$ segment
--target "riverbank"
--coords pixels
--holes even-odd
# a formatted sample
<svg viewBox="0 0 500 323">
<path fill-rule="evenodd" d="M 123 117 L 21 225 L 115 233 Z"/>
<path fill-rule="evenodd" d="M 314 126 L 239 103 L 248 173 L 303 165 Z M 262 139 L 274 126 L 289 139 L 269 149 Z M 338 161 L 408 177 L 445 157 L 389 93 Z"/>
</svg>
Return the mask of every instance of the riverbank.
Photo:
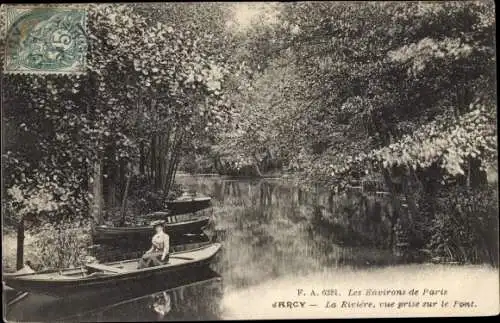
<svg viewBox="0 0 500 323">
<path fill-rule="evenodd" d="M 179 177 L 215 177 L 223 179 L 241 179 L 245 180 L 245 179 L 249 180 L 270 179 L 284 180 L 289 179 L 298 179 L 299 177 L 297 174 L 277 171 L 275 172 L 269 172 L 261 174 L 261 176 L 246 176 L 240 175 L 242 176 L 232 175 L 223 175 L 216 173 L 202 173 L 204 172 L 196 173 L 192 173 L 181 171 L 176 172 L 176 178 Z"/>
<path fill-rule="evenodd" d="M 457 236 L 455 228 L 449 225 L 449 218 L 444 218 L 434 230 L 438 233 L 427 240 L 430 250 L 410 249 L 409 257 L 397 258 L 394 253 L 391 215 L 386 200 L 356 196 L 340 196 L 332 198 L 328 189 L 309 189 L 293 180 L 279 179 L 243 179 L 204 175 L 195 176 L 180 172 L 177 176 L 177 183 L 184 188 L 212 197 L 212 207 L 210 211 L 214 219 L 215 234 L 226 246 L 231 276 L 242 286 L 258 282 L 263 278 L 282 274 L 292 270 L 305 270 L 315 264 L 320 268 L 324 266 L 338 266 L 354 264 L 361 266 L 382 266 L 400 263 L 435 262 L 446 263 L 450 262 L 469 263 L 495 263 L 491 246 L 479 244 L 465 240 L 469 235 Z M 84 258 L 89 243 L 82 226 L 70 224 L 60 232 L 68 232 L 62 239 L 52 239 L 58 231 L 50 226 L 41 235 L 43 252 L 37 251 L 40 247 L 30 231 L 26 231 L 25 254 L 24 259 L 32 261 L 39 268 L 57 265 L 52 259 L 62 259 L 65 267 L 76 260 L 71 256 L 78 250 Z M 4 229 L 4 252 L 3 263 L 4 271 L 15 271 L 17 241 L 15 228 Z M 481 226 L 487 228 L 484 232 L 497 233 L 494 223 L 490 225 L 484 221 L 491 218 L 496 221 L 497 216 L 488 209 L 482 212 L 486 216 L 463 214 L 458 210 L 450 209 L 448 217 L 454 214 L 462 215 L 464 222 L 459 226 L 465 233 L 475 228 L 468 220 L 482 218 Z M 129 194 L 125 222 L 139 215 L 158 208 L 141 202 L 142 193 Z M 109 225 L 118 225 L 120 215 L 119 209 L 106 210 Z M 464 246 L 460 253 L 447 247 L 448 236 L 458 246 L 464 239 Z M 62 240 L 66 246 L 71 239 L 73 250 L 58 247 Z M 52 256 L 60 250 L 68 251 L 59 258 Z M 309 259 L 308 263 L 293 261 L 296 257 Z M 251 273 L 245 273 L 249 265 L 256 270 Z M 481 204 L 487 205 L 490 199 L 481 198 Z M 424 224 L 422 228 L 431 228 L 430 224 Z M 273 261 L 274 258 L 290 260 Z M 443 253 L 447 256 L 438 258 Z M 66 228 L 71 228 L 71 233 Z"/>
<path fill-rule="evenodd" d="M 16 270 L 16 261 L 17 239 L 15 232 L 6 232 L 4 231 L 2 235 L 2 268 L 3 272 L 12 272 Z M 35 237 L 28 233 L 25 233 L 24 258 L 26 260 L 33 260 L 35 257 L 35 250 L 33 244 L 35 240 Z"/>
<path fill-rule="evenodd" d="M 25 264 L 30 261 L 32 268 L 37 271 L 57 268 L 61 269 L 79 265 L 85 260 L 88 255 L 87 250 L 91 243 L 88 227 L 79 225 L 57 231 L 52 226 L 35 233 L 31 231 L 25 231 L 24 250 L 24 254 L 23 259 Z M 6 230 L 4 230 L 2 237 L 2 271 L 7 273 L 16 271 L 17 256 L 17 233 Z"/>
</svg>

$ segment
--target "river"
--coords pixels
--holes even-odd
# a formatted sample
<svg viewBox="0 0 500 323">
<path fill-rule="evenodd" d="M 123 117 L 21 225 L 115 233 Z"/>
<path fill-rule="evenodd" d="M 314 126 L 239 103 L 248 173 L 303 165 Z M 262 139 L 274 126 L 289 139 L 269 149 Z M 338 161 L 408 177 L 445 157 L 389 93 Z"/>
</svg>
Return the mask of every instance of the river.
<svg viewBox="0 0 500 323">
<path fill-rule="evenodd" d="M 285 311 L 271 307 L 275 301 L 297 301 L 297 289 L 314 289 L 321 291 L 330 289 L 347 290 L 354 287 L 365 290 L 382 286 L 403 289 L 412 286 L 423 289 L 435 282 L 452 286 L 449 293 L 458 293 L 465 288 L 486 288 L 498 282 L 498 270 L 485 266 L 438 265 L 425 263 L 404 263 L 392 253 L 388 202 L 381 199 L 332 195 L 327 189 L 312 186 L 307 188 L 291 179 L 235 179 L 216 176 L 193 176 L 180 174 L 176 181 L 189 189 L 213 197 L 213 207 L 205 212 L 214 219 L 205 234 L 211 240 L 221 242 L 223 246 L 222 252 L 216 257 L 211 269 L 187 278 L 175 286 L 152 282 L 138 289 L 117 295 L 109 295 L 83 300 L 57 300 L 46 296 L 30 295 L 10 309 L 10 317 L 17 321 L 43 320 L 54 321 L 54 317 L 64 321 L 148 321 L 276 318 L 289 316 L 302 317 L 336 317 L 343 313 L 323 311 Z M 489 306 L 498 306 L 498 294 L 490 302 Z M 362 308 L 352 313 L 364 313 Z M 325 306 L 320 302 L 311 306 Z M 377 313 L 372 309 L 365 313 Z"/>
</svg>

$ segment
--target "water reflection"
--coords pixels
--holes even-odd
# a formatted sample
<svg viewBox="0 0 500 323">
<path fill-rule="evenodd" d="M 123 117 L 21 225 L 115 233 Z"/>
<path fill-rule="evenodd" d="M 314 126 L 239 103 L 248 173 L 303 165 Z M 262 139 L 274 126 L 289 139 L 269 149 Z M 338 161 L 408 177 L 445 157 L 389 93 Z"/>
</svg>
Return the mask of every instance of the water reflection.
<svg viewBox="0 0 500 323">
<path fill-rule="evenodd" d="M 163 292 L 151 295 L 152 301 L 153 299 L 153 303 L 151 306 L 154 311 L 154 312 L 158 314 L 158 320 L 160 320 L 164 318 L 166 314 L 168 314 L 171 310 L 171 298 L 169 294 L 165 291 L 163 291 Z"/>
<path fill-rule="evenodd" d="M 182 286 L 145 295 L 126 300 L 103 308 L 93 310 L 92 312 L 78 315 L 78 321 L 98 321 L 102 322 L 111 321 L 160 321 L 183 320 L 214 320 L 221 319 L 220 312 L 220 306 L 223 294 L 221 277 L 212 271 L 209 278 L 206 277 Z"/>
<path fill-rule="evenodd" d="M 286 179 L 264 179 L 258 180 L 194 176 L 178 176 L 177 182 L 195 191 L 212 196 L 213 200 L 214 223 L 208 232 L 211 238 L 224 244 L 224 253 L 219 262 L 215 264 L 215 268 L 223 277 L 227 291 L 238 290 L 290 275 L 303 275 L 319 271 L 332 270 L 347 266 L 356 267 L 390 264 L 396 262 L 390 249 L 391 223 L 392 211 L 388 201 L 372 196 L 351 194 L 347 195 L 336 195 L 328 189 L 316 185 L 308 186 Z"/>
</svg>

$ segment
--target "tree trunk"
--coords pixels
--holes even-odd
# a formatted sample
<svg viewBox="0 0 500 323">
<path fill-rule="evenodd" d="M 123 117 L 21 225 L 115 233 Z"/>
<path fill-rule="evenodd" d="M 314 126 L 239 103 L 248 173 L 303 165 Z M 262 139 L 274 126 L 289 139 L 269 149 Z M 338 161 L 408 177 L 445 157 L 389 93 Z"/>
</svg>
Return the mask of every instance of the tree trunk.
<svg viewBox="0 0 500 323">
<path fill-rule="evenodd" d="M 389 191 L 391 198 L 391 203 L 395 209 L 395 210 L 399 210 L 400 208 L 400 203 L 398 199 L 397 198 L 397 193 L 392 180 L 390 173 L 387 169 L 383 169 L 383 175 L 385 183 Z"/>
<path fill-rule="evenodd" d="M 125 223 L 125 219 L 127 202 L 128 193 L 131 179 L 132 175 L 130 164 L 129 162 L 128 165 L 128 174 L 125 189 L 122 197 L 121 212 L 120 216 L 121 220 L 121 225 L 122 227 Z"/>
<path fill-rule="evenodd" d="M 113 170 L 113 172 L 109 178 L 108 179 L 107 188 L 108 193 L 107 200 L 107 210 L 116 206 L 116 179 L 114 175 L 115 170 Z"/>
<path fill-rule="evenodd" d="M 151 138 L 151 152 L 150 156 L 151 174 L 151 184 L 155 185 L 154 184 L 156 173 L 156 162 L 155 164 L 156 156 L 156 136 L 153 134 Z"/>
<path fill-rule="evenodd" d="M 415 234 L 415 225 L 414 221 L 418 218 L 418 209 L 415 201 L 413 191 L 412 193 L 408 177 L 404 177 L 403 180 L 403 186 L 404 193 L 408 207 L 407 222 L 408 220 L 409 227 L 411 232 Z"/>
<path fill-rule="evenodd" d="M 169 167 L 169 154 L 172 154 L 171 149 L 172 145 L 170 143 L 171 139 L 172 127 L 169 127 L 167 131 L 166 132 L 166 138 L 164 142 L 164 153 L 162 157 L 163 169 L 161 185 L 161 186 L 165 192 L 167 188 L 165 188 L 168 184 L 168 174 L 167 174 Z"/>
<path fill-rule="evenodd" d="M 467 160 L 467 165 L 468 167 L 467 172 L 467 176 L 466 185 L 469 189 L 471 185 L 471 160 L 470 156 Z"/>
<path fill-rule="evenodd" d="M 102 224 L 103 220 L 102 215 L 103 204 L 102 189 L 102 161 L 101 160 L 94 162 L 92 174 L 93 181 L 90 185 L 90 190 L 92 193 L 91 205 L 90 210 L 90 216 L 94 221 L 95 224 Z"/>
<path fill-rule="evenodd" d="M 119 164 L 119 172 L 118 177 L 119 175 L 119 181 L 118 179 L 120 194 L 123 194 L 125 182 L 126 182 L 126 165 L 123 159 L 120 159 Z"/>
<path fill-rule="evenodd" d="M 177 129 L 177 134 L 174 136 L 171 151 L 170 157 L 168 160 L 168 168 L 166 168 L 166 179 L 164 188 L 165 198 L 167 196 L 172 184 L 174 170 L 176 167 L 176 163 L 178 159 L 179 155 L 179 151 L 181 146 L 182 138 L 182 134 L 179 134 L 180 129 Z"/>
<path fill-rule="evenodd" d="M 158 189 L 161 189 L 162 179 L 164 176 L 163 172 L 162 161 L 164 157 L 163 146 L 163 136 L 159 135 L 157 139 L 157 151 L 158 149 L 156 164 L 157 162 L 157 173 L 156 177 L 155 184 Z"/>
<path fill-rule="evenodd" d="M 144 144 L 141 140 L 140 147 L 140 157 L 139 172 L 141 176 L 144 176 L 145 172 L 145 165 L 146 161 L 145 158 L 145 151 Z"/>
<path fill-rule="evenodd" d="M 441 184 L 436 181 L 442 176 L 437 166 L 433 165 L 421 176 L 422 180 L 425 180 L 423 187 L 424 187 L 426 198 L 427 204 L 428 202 L 430 216 L 433 217 L 435 216 L 437 209 L 437 201 L 436 196 Z"/>
<path fill-rule="evenodd" d="M 252 165 L 254 166 L 254 170 L 256 174 L 257 177 L 263 177 L 263 176 L 260 170 L 258 165 L 256 164 Z"/>
<path fill-rule="evenodd" d="M 19 221 L 17 229 L 17 244 L 16 265 L 16 269 L 19 270 L 23 268 L 24 264 L 24 235 L 25 231 L 24 224 L 24 218 L 23 218 Z"/>
<path fill-rule="evenodd" d="M 398 218 L 400 218 L 400 210 L 401 212 L 400 204 L 399 200 L 397 198 L 394 186 L 389 172 L 387 169 L 383 169 L 382 171 L 385 183 L 389 191 L 392 209 L 392 215 L 389 219 L 391 223 L 391 234 L 393 234 L 392 230 L 393 231 L 397 222 Z M 391 244 L 393 244 L 395 239 L 393 235 L 391 235 Z"/>
<path fill-rule="evenodd" d="M 253 167 L 257 177 L 263 177 L 258 165 L 259 163 L 259 161 L 255 153 L 253 157 L 254 157 L 255 163 L 254 162 Z"/>
<path fill-rule="evenodd" d="M 113 149 L 110 153 L 110 162 L 108 162 L 107 173 L 108 176 L 105 182 L 107 189 L 107 194 L 106 198 L 107 206 L 106 204 L 107 209 L 113 208 L 116 204 L 116 192 L 117 172 L 117 168 L 114 162 L 115 158 L 115 150 Z"/>
<path fill-rule="evenodd" d="M 167 196 L 170 189 L 171 179 L 172 181 L 172 175 L 174 167 L 175 160 L 177 152 L 176 151 L 172 151 L 172 153 L 168 163 L 168 167 L 166 173 L 166 179 L 164 188 L 165 196 L 166 197 Z"/>
<path fill-rule="evenodd" d="M 172 174 L 170 176 L 170 181 L 167 190 L 166 189 L 167 195 L 169 191 L 173 186 L 175 182 L 175 177 L 177 170 L 179 162 L 179 160 L 178 155 L 174 162 Z"/>
</svg>

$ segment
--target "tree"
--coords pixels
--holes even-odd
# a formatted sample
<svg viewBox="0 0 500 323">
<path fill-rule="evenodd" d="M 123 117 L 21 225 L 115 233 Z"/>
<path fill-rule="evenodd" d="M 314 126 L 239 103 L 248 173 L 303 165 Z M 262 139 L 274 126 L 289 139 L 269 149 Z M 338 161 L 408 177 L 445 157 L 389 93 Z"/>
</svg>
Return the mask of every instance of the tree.
<svg viewBox="0 0 500 323">
<path fill-rule="evenodd" d="M 180 26 L 160 23 L 154 20 L 154 10 L 149 18 L 134 6 L 97 4 L 88 7 L 89 48 L 88 69 L 84 75 L 57 76 L 53 75 L 3 75 L 3 121 L 10 132 L 2 155 L 6 179 L 3 186 L 7 188 L 8 213 L 20 219 L 29 214 L 37 217 L 46 212 L 50 221 L 92 217 L 95 223 L 102 222 L 104 183 L 108 188 L 116 183 L 125 191 L 127 173 L 139 171 L 146 172 L 146 155 L 150 157 L 151 163 L 149 168 L 150 180 L 166 195 L 171 186 L 181 151 L 188 148 L 192 138 L 209 133 L 224 123 L 229 113 L 227 99 L 224 95 L 223 83 L 229 69 L 224 56 L 214 49 L 212 35 L 198 26 L 186 25 Z"/>
<path fill-rule="evenodd" d="M 494 167 L 496 156 L 495 96 L 495 64 L 493 3 L 487 2 L 404 3 L 398 2 L 370 3 L 298 3 L 280 6 L 277 23 L 257 32 L 247 40 L 251 52 L 247 56 L 251 63 L 265 65 L 266 71 L 254 74 L 254 78 L 266 78 L 276 73 L 267 84 L 280 82 L 275 64 L 288 65 L 295 63 L 294 75 L 288 79 L 291 93 L 299 92 L 306 83 L 298 101 L 294 95 L 282 105 L 291 104 L 291 118 L 282 120 L 298 126 L 290 140 L 281 141 L 285 136 L 273 135 L 266 138 L 264 145 L 285 150 L 297 147 L 287 164 L 307 177 L 341 189 L 353 181 L 374 176 L 381 178 L 392 193 L 392 205 L 404 215 L 403 205 L 408 203 L 408 222 L 421 218 L 417 197 L 423 190 L 430 201 L 433 193 L 447 185 L 485 185 L 484 168 Z M 262 124 L 261 133 L 271 134 L 280 128 L 273 124 L 260 121 L 258 113 L 246 118 L 248 123 Z M 268 108 L 284 94 L 281 90 L 265 100 Z M 253 53 L 266 53 L 266 64 L 251 59 Z M 246 158 L 251 158 L 251 152 L 246 152 Z M 249 139 L 253 144 L 260 141 Z"/>
</svg>

